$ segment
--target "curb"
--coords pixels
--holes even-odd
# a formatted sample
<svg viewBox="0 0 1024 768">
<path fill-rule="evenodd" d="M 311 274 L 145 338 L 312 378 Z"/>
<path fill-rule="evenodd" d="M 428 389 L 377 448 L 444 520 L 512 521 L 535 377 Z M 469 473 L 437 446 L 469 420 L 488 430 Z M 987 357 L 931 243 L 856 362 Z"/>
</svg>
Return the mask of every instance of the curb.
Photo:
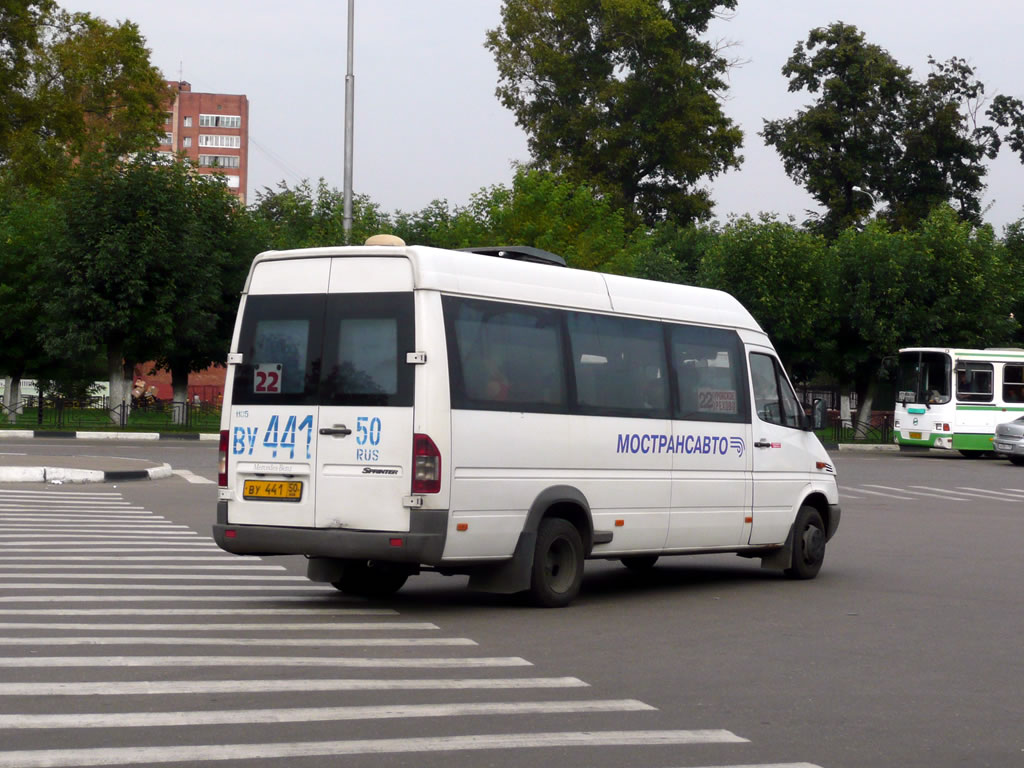
<svg viewBox="0 0 1024 768">
<path fill-rule="evenodd" d="M 43 438 L 75 439 L 112 440 L 141 441 L 168 440 L 219 440 L 219 433 L 167 433 L 84 431 L 17 430 L 0 429 L 0 438 L 24 439 Z"/>
<path fill-rule="evenodd" d="M 112 471 L 73 469 L 68 468 L 39 466 L 33 467 L 0 467 L 0 483 L 31 482 L 42 482 L 54 484 L 78 483 L 113 482 L 140 480 L 154 480 L 172 476 L 172 467 L 165 463 L 160 466 L 142 470 L 116 470 Z"/>
<path fill-rule="evenodd" d="M 839 444 L 833 443 L 823 445 L 829 451 L 854 452 L 899 452 L 900 446 L 893 444 L 866 444 L 844 443 Z"/>
</svg>

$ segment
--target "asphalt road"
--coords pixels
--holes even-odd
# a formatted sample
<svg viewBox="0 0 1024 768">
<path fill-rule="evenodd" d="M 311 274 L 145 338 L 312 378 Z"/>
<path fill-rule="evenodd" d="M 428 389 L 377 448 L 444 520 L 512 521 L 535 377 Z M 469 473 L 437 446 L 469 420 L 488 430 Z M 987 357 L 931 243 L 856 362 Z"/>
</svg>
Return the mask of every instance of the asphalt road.
<svg viewBox="0 0 1024 768">
<path fill-rule="evenodd" d="M 582 595 L 568 610 L 534 610 L 514 598 L 468 593 L 464 578 L 426 574 L 412 579 L 394 599 L 372 605 L 304 581 L 301 559 L 245 559 L 224 555 L 207 544 L 216 501 L 216 444 L 160 444 L 76 445 L 92 453 L 150 458 L 189 472 L 165 480 L 81 486 L 0 485 L 0 766 L 97 764 L 278 765 L 438 766 L 530 766 L 555 762 L 567 768 L 749 766 L 860 768 L 867 766 L 1024 766 L 1024 614 L 1019 592 L 1024 579 L 1024 469 L 996 460 L 970 461 L 957 456 L 836 453 L 843 507 L 842 523 L 817 580 L 794 583 L 734 556 L 665 559 L 645 578 L 607 561 L 588 563 Z M 25 441 L 14 447 L 0 440 L 0 451 L 68 453 L 67 441 Z M 78 540 L 62 544 L 61 528 L 73 524 Z"/>
</svg>

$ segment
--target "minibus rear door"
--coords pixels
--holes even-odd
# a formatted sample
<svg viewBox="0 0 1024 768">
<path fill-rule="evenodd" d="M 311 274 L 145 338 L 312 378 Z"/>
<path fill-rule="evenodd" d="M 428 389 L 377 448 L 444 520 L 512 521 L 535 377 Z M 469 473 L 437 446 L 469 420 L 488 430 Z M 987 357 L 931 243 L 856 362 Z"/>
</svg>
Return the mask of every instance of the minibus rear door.
<svg viewBox="0 0 1024 768">
<path fill-rule="evenodd" d="M 327 300 L 316 456 L 316 527 L 382 531 L 408 531 L 410 510 L 402 503 L 410 492 L 413 445 L 413 398 L 415 369 L 405 361 L 407 353 L 415 349 L 413 294 L 412 290 L 363 293 L 330 293 Z"/>
</svg>

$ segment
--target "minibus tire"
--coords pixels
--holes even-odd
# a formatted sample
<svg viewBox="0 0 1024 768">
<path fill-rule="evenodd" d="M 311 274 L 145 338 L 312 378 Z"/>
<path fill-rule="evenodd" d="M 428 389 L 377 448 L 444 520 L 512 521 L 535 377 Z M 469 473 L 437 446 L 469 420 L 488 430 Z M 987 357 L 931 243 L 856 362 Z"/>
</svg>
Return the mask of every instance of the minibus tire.
<svg viewBox="0 0 1024 768">
<path fill-rule="evenodd" d="M 813 579 L 819 571 L 824 561 L 826 542 L 826 532 L 820 513 L 813 507 L 804 505 L 799 510 L 793 528 L 791 566 L 783 572 L 792 579 Z"/>
<path fill-rule="evenodd" d="M 620 558 L 620 562 L 628 569 L 635 572 L 647 572 L 651 570 L 659 559 L 659 555 L 639 555 Z"/>
<path fill-rule="evenodd" d="M 1008 458 L 1011 463 L 1017 466 L 1024 466 L 1024 456 L 1010 456 L 1006 458 Z"/>
<path fill-rule="evenodd" d="M 370 567 L 365 561 L 351 560 L 344 563 L 341 580 L 331 583 L 335 588 L 346 594 L 367 598 L 383 598 L 388 597 L 399 591 L 408 579 L 409 574 L 407 570 L 381 565 Z"/>
<path fill-rule="evenodd" d="M 544 607 L 565 607 L 578 595 L 582 581 L 584 558 L 583 544 L 579 532 L 573 524 L 563 518 L 546 518 L 539 524 L 531 573 L 530 596 L 535 604 Z"/>
</svg>

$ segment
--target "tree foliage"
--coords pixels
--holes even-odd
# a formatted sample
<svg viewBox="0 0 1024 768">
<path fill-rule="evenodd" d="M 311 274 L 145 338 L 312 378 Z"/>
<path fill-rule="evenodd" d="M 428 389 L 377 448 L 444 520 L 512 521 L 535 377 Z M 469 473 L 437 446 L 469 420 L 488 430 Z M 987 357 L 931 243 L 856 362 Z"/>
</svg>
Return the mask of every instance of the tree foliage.
<svg viewBox="0 0 1024 768">
<path fill-rule="evenodd" d="M 1011 128 L 1011 148 L 1024 151 L 1020 102 L 1005 96 L 996 97 L 987 111 L 988 122 L 983 122 L 984 87 L 967 61 L 956 57 L 942 63 L 930 58 L 931 72 L 923 82 L 915 79 L 910 68 L 898 63 L 885 49 L 870 43 L 856 27 L 840 22 L 810 31 L 806 41 L 798 43 L 783 69 L 791 92 L 806 91 L 817 98 L 793 117 L 764 121 L 763 138 L 779 152 L 789 177 L 806 188 L 825 210 L 819 229 L 831 237 L 870 214 L 874 203 L 887 206 L 886 217 L 893 228 L 916 226 L 937 204 L 952 203 L 963 219 L 979 225 L 981 219 L 980 200 L 986 172 L 985 159 L 994 157 L 1001 145 L 999 128 Z"/>
<path fill-rule="evenodd" d="M 718 10 L 734 9 L 737 0 L 504 0 L 501 26 L 488 32 L 486 45 L 493 53 L 499 70 L 498 96 L 528 135 L 529 147 L 536 166 L 564 175 L 573 183 L 593 185 L 611 206 L 651 223 L 668 217 L 682 223 L 708 218 L 712 205 L 708 192 L 698 184 L 738 165 L 742 133 L 722 111 L 720 97 L 728 88 L 724 77 L 729 63 L 703 35 Z"/>
<path fill-rule="evenodd" d="M 68 13 L 49 1 L 15 0 L 0 10 L 0 48 L 5 54 L 0 68 L 0 108 L 0 160 L 13 182 L 51 188 L 74 163 L 88 162 L 95 156 L 117 157 L 154 147 L 162 127 L 169 90 L 158 70 L 150 63 L 149 52 L 136 24 L 126 21 L 113 25 L 85 13 Z"/>
<path fill-rule="evenodd" d="M 829 328 L 834 322 L 834 309 L 824 283 L 832 272 L 832 254 L 823 237 L 763 214 L 758 220 L 745 216 L 731 221 L 704 254 L 697 275 L 699 284 L 725 291 L 735 296 L 751 312 L 771 338 L 790 373 L 805 381 L 818 370 L 820 361 L 830 342 Z"/>
<path fill-rule="evenodd" d="M 164 359 L 176 374 L 222 357 L 230 337 L 225 334 L 235 302 L 225 302 L 225 296 L 238 291 L 251 254 L 238 252 L 237 202 L 218 179 L 197 174 L 185 163 L 161 160 L 155 155 L 141 155 L 126 162 L 100 166 L 80 166 L 73 172 L 61 197 L 68 236 L 66 243 L 47 257 L 48 278 L 61 288 L 48 296 L 44 336 L 47 352 L 60 359 L 106 350 L 113 402 L 127 398 L 121 364 L 153 359 Z"/>
</svg>

